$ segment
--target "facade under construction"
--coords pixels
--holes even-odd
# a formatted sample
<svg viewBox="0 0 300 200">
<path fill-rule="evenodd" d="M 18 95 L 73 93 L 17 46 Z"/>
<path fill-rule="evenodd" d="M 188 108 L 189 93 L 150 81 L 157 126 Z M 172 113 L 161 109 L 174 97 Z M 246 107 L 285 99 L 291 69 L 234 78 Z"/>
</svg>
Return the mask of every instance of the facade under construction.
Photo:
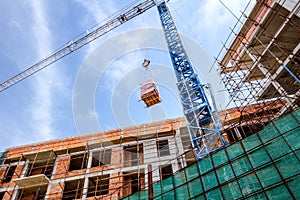
<svg viewBox="0 0 300 200">
<path fill-rule="evenodd" d="M 185 119 L 181 118 L 69 138 L 10 148 L 0 155 L 0 199 L 10 200 L 43 199 L 208 199 L 300 199 L 300 144 L 299 140 L 300 134 L 300 72 L 299 68 L 300 60 L 299 44 L 300 40 L 300 2 L 291 0 L 257 0 L 249 15 L 242 13 L 228 38 L 216 59 L 223 82 L 230 96 L 232 108 L 219 112 L 222 123 L 222 134 L 228 145 L 196 161 L 192 149 L 191 141 Z"/>
<path fill-rule="evenodd" d="M 148 188 L 154 182 L 160 181 L 171 176 L 176 172 L 196 162 L 195 158 L 191 149 L 191 142 L 184 118 L 177 118 L 179 119 L 169 120 L 98 133 L 57 140 L 50 141 L 7 149 L 2 155 L 0 171 L 0 199 L 95 199 L 120 199 L 136 192 Z M 225 124 L 235 121 L 238 114 L 235 109 L 230 109 L 226 111 L 226 116 L 229 121 L 224 121 Z M 229 142 L 231 143 L 235 141 L 234 137 L 238 139 L 235 134 L 230 133 Z M 225 112 L 220 113 L 222 119 L 225 120 Z M 151 180 L 148 179 L 149 172 L 151 172 Z M 241 139 L 248 135 L 240 135 Z M 224 138 L 227 138 L 227 134 L 223 133 Z"/>
</svg>

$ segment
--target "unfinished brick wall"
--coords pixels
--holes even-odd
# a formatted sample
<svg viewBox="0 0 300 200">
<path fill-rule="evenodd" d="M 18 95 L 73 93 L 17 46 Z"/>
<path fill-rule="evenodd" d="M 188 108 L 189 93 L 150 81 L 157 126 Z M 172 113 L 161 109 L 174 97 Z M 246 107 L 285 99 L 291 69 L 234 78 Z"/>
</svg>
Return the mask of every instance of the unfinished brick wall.
<svg viewBox="0 0 300 200">
<path fill-rule="evenodd" d="M 2 184 L 3 180 L 4 180 L 7 168 L 7 167 L 4 166 L 0 168 L 0 184 Z"/>
<path fill-rule="evenodd" d="M 64 186 L 65 185 L 62 181 L 61 183 L 57 183 L 50 185 L 50 194 L 49 194 L 47 199 L 50 200 L 52 200 L 61 199 L 63 194 Z"/>
<path fill-rule="evenodd" d="M 113 144 L 133 142 L 137 140 L 135 138 L 144 135 L 150 135 L 149 138 L 153 137 L 157 137 L 157 131 L 167 133 L 174 130 L 178 126 L 185 126 L 185 121 L 182 117 L 174 120 L 168 120 L 161 122 L 157 122 L 149 124 L 134 126 L 122 129 L 107 131 L 101 133 L 91 134 L 63 139 L 50 141 L 8 149 L 7 159 L 7 163 L 14 163 L 19 162 L 13 175 L 11 182 L 0 185 L 1 188 L 5 188 L 11 186 L 16 186 L 12 179 L 20 178 L 25 165 L 24 162 L 20 163 L 21 159 L 20 158 L 28 154 L 33 154 L 42 151 L 52 151 L 49 155 L 59 155 L 55 161 L 53 175 L 48 186 L 47 200 L 61 199 L 64 191 L 66 178 L 74 177 L 78 177 L 87 173 L 87 168 L 69 171 L 71 160 L 70 154 L 85 150 L 87 144 L 91 145 L 95 144 L 97 145 L 103 142 L 107 142 L 108 145 Z M 122 168 L 124 167 L 124 150 L 123 146 L 114 147 L 111 150 L 111 161 L 109 165 L 98 166 L 88 169 L 88 173 L 95 173 L 108 170 L 112 170 Z M 109 195 L 97 196 L 106 199 L 119 199 L 125 191 L 121 189 L 124 183 L 123 177 L 121 172 L 117 173 L 113 172 L 110 174 L 109 187 Z M 4 178 L 7 168 L 3 166 L 0 169 L 0 179 Z M 142 164 L 144 159 L 143 148 L 140 148 L 143 150 L 138 150 L 140 159 L 140 163 L 136 164 Z M 42 171 L 42 167 L 34 170 L 31 175 L 40 174 Z M 145 179 L 140 179 L 141 188 L 145 188 Z M 13 190 L 9 193 L 5 194 L 5 199 L 12 199 L 9 194 L 13 194 Z M 94 197 L 90 197 L 86 199 L 94 199 Z M 32 197 L 25 196 L 27 199 Z M 120 138 L 126 139 L 126 142 Z M 128 138 L 134 138 L 132 139 L 127 139 Z"/>
<path fill-rule="evenodd" d="M 186 125 L 186 122 L 184 118 L 176 118 L 178 119 L 164 120 L 166 121 L 156 122 L 135 126 L 129 127 L 122 129 L 111 130 L 98 133 L 83 135 L 84 136 L 71 137 L 63 139 L 44 142 L 23 146 L 6 149 L 8 151 L 7 158 L 16 158 L 20 157 L 24 154 L 38 152 L 45 150 L 53 150 L 54 152 L 74 148 L 85 146 L 87 144 L 94 144 L 104 142 L 110 142 L 114 141 L 119 143 L 121 134 L 123 138 L 128 138 L 132 136 L 136 137 L 136 136 L 154 133 L 159 132 L 167 132 L 173 130 L 175 130 L 176 126 L 180 127 Z"/>
<path fill-rule="evenodd" d="M 67 174 L 69 168 L 70 162 L 70 158 L 71 160 L 70 156 L 65 156 L 67 157 L 63 157 L 57 158 L 56 163 L 57 163 L 55 171 L 54 179 L 65 178 Z"/>
<path fill-rule="evenodd" d="M 120 189 L 122 185 L 120 174 L 121 173 L 116 173 L 118 174 L 112 174 L 110 175 L 109 186 L 109 190 L 111 195 L 111 199 L 119 199 L 120 193 Z"/>
<path fill-rule="evenodd" d="M 123 147 L 117 147 L 113 149 L 112 148 L 111 163 L 112 164 L 114 168 L 118 168 L 122 167 L 123 157 Z"/>
<path fill-rule="evenodd" d="M 22 174 L 22 172 L 25 166 L 25 164 L 21 165 L 17 165 L 17 166 L 14 173 L 12 177 L 12 181 L 14 179 L 20 178 Z"/>
</svg>

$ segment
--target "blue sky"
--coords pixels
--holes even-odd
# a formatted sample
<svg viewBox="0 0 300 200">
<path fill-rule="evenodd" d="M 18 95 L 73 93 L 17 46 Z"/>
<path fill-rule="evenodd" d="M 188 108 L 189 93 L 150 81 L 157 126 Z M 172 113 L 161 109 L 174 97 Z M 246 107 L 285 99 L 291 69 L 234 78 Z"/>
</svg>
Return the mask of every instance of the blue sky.
<svg viewBox="0 0 300 200">
<path fill-rule="evenodd" d="M 130 32 L 135 33 L 145 31 L 138 40 L 147 47 L 151 47 L 155 42 L 146 28 L 161 28 L 156 7 L 148 11 L 86 46 L 18 84 L 0 93 L 0 152 L 6 148 L 41 141 L 73 136 L 86 133 L 116 128 L 182 116 L 180 105 L 177 99 L 177 94 L 169 84 L 173 82 L 174 77 L 168 55 L 164 48 L 157 48 L 129 51 L 113 59 L 97 79 L 97 84 L 92 92 L 94 96 L 92 109 L 83 111 L 88 115 L 79 117 L 85 117 L 84 128 L 78 128 L 78 112 L 74 114 L 75 102 L 79 102 L 76 90 L 79 84 L 84 84 L 77 79 L 92 62 L 96 67 L 98 59 L 102 60 L 111 49 L 118 48 L 114 42 L 114 38 L 128 40 L 120 35 Z M 88 0 L 84 1 L 76 0 L 54 0 L 42 1 L 30 0 L 26 1 L 18 0 L 13 1 L 4 0 L 0 2 L 0 47 L 0 79 L 1 83 L 36 63 L 80 34 L 97 24 L 103 22 L 126 6 L 133 2 L 133 0 Z M 192 43 L 187 51 L 201 64 L 201 57 L 213 59 L 221 48 L 221 42 L 225 40 L 229 33 L 230 29 L 236 21 L 218 0 L 171 0 L 168 4 L 180 33 L 199 46 L 195 48 Z M 138 102 L 139 98 L 138 84 L 134 80 L 139 81 L 148 79 L 150 75 L 141 69 L 140 64 L 146 56 L 151 58 L 154 67 L 150 70 L 152 77 L 158 82 L 163 99 L 163 103 L 151 109 L 145 109 L 142 102 Z M 247 0 L 222 1 L 227 5 L 238 15 L 248 2 Z M 221 83 L 209 80 L 210 75 L 202 74 L 203 78 L 217 87 Z M 97 126 L 89 125 L 88 119 L 98 122 Z M 102 49 L 108 49 L 101 55 L 95 54 Z M 85 78 L 86 85 L 90 82 L 89 78 Z M 197 51 L 198 47 L 203 48 L 201 53 Z M 202 65 L 210 65 L 208 61 Z M 170 80 L 164 83 L 164 79 Z M 218 104 L 226 104 L 225 101 Z M 201 66 L 208 68 L 212 66 Z"/>
</svg>

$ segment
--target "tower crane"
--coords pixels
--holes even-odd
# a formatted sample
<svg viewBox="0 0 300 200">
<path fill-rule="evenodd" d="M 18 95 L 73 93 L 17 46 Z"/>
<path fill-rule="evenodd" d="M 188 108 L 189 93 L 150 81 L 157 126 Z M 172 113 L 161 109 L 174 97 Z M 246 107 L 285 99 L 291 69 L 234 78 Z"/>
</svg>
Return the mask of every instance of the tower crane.
<svg viewBox="0 0 300 200">
<path fill-rule="evenodd" d="M 213 151 L 226 145 L 220 134 L 220 124 L 216 107 L 213 98 L 212 99 L 213 110 L 209 102 L 205 90 L 207 86 L 202 84 L 194 70 L 194 69 L 186 52 L 170 12 L 164 0 L 145 0 L 145 1 L 133 7 L 126 10 L 120 15 L 116 17 L 75 41 L 71 41 L 63 47 L 44 59 L 20 73 L 4 82 L 0 86 L 0 92 L 5 90 L 46 67 L 68 55 L 93 41 L 151 8 L 157 6 L 161 23 L 163 29 L 169 52 L 177 80 L 177 86 L 179 91 L 184 114 L 187 121 L 187 126 L 195 156 L 197 160 Z"/>
</svg>

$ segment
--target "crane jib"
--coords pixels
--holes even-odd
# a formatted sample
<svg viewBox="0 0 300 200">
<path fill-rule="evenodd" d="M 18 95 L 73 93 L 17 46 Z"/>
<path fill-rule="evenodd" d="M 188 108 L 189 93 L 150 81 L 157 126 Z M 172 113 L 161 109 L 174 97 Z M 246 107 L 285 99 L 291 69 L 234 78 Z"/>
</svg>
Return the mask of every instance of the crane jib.
<svg viewBox="0 0 300 200">
<path fill-rule="evenodd" d="M 49 66 L 54 63 L 73 52 L 90 43 L 96 39 L 102 36 L 137 16 L 143 13 L 151 8 L 157 4 L 153 0 L 147 0 L 137 5 L 132 8 L 126 10 L 121 14 L 95 29 L 95 30 L 91 31 L 82 37 L 73 41 L 73 40 L 70 41 L 63 47 L 34 65 L 21 72 L 15 76 L 0 84 L 0 92 L 1 92 L 16 84 L 29 77 L 41 70 Z"/>
</svg>

